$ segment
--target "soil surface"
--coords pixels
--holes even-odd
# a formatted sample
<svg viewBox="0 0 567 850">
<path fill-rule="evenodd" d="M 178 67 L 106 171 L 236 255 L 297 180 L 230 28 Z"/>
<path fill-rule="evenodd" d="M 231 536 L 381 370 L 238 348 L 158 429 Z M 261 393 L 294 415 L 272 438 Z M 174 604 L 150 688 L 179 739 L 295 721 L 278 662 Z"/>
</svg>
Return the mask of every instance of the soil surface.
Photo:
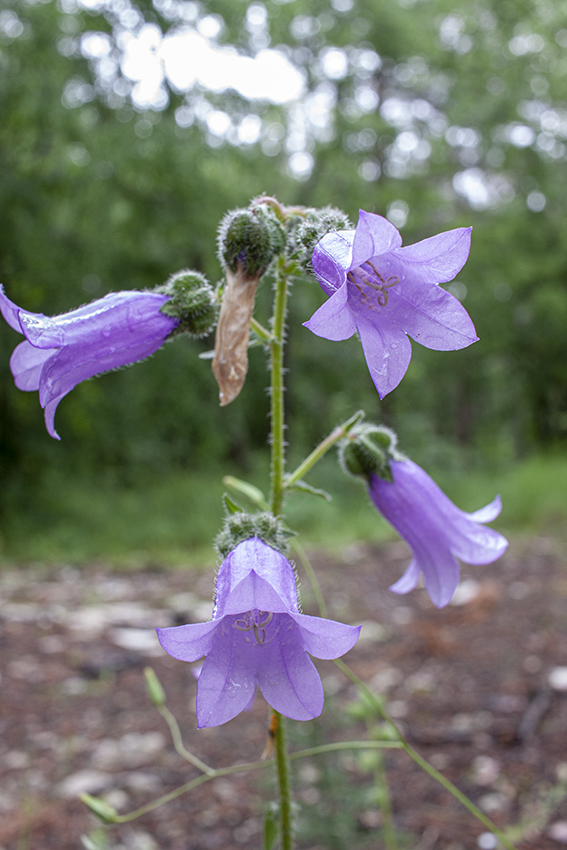
<svg viewBox="0 0 567 850">
<path fill-rule="evenodd" d="M 168 727 L 148 698 L 142 669 L 151 664 L 165 688 L 168 706 L 179 721 L 185 746 L 213 768 L 260 759 L 266 745 L 270 711 L 259 694 L 252 709 L 220 728 L 197 731 L 194 709 L 196 682 L 191 666 L 167 657 L 156 642 L 154 627 L 209 619 L 213 572 L 151 570 L 119 574 L 97 564 L 90 568 L 12 569 L 0 572 L 1 623 L 0 754 L 0 850 L 75 850 L 84 846 L 121 850 L 222 850 L 263 847 L 263 817 L 274 795 L 272 768 L 213 779 L 129 824 L 110 827 L 105 838 L 78 796 L 83 791 L 103 798 L 125 814 L 199 775 L 173 748 Z M 361 642 L 343 659 L 372 690 L 383 695 L 389 710 L 414 748 L 472 799 L 501 828 L 513 826 L 517 850 L 553 850 L 567 845 L 567 541 L 541 537 L 514 541 L 504 559 L 492 566 L 463 568 L 463 581 L 451 606 L 437 612 L 422 589 L 399 598 L 386 590 L 408 565 L 408 549 L 400 542 L 379 547 L 351 546 L 334 556 L 310 553 L 333 619 L 363 625 Z M 344 751 L 294 762 L 298 847 L 302 850 L 380 850 L 383 846 L 379 758 L 368 752 Z M 497 846 L 488 830 L 402 752 L 389 750 L 384 755 L 399 850 L 490 850 Z M 312 723 L 288 723 L 290 750 L 341 740 L 364 740 L 375 735 L 379 722 L 360 700 L 356 688 L 332 662 L 317 662 L 327 694 L 323 716 Z M 299 564 L 304 613 L 318 614 L 308 582 Z"/>
</svg>

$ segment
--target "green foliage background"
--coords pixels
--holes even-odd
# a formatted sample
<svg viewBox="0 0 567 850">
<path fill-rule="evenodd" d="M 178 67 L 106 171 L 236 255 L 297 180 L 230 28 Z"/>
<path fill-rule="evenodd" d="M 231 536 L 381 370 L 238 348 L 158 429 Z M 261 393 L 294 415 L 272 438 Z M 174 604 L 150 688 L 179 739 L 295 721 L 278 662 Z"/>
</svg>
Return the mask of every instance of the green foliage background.
<svg viewBox="0 0 567 850">
<path fill-rule="evenodd" d="M 472 256 L 457 281 L 481 340 L 469 349 L 445 354 L 414 346 L 411 366 L 401 386 L 381 404 L 370 380 L 357 339 L 338 344 L 315 338 L 301 325 L 324 298 L 315 280 L 296 282 L 289 318 L 289 363 L 293 364 L 287 396 L 292 459 L 299 460 L 336 422 L 358 408 L 398 429 L 403 450 L 441 474 L 500 469 L 516 459 L 563 445 L 567 431 L 567 230 L 565 226 L 567 202 L 567 3 L 548 0 L 473 2 L 465 0 L 265 0 L 264 4 L 229 0 L 201 2 L 106 0 L 81 6 L 73 0 L 5 0 L 0 16 L 0 278 L 10 298 L 26 309 L 49 314 L 65 311 L 109 291 L 155 286 L 180 268 L 191 266 L 219 280 L 214 233 L 224 212 L 263 192 L 277 195 L 285 204 L 339 205 L 356 221 L 358 208 L 391 215 L 402 210 L 404 242 L 412 242 L 452 227 L 474 224 Z M 260 350 L 252 350 L 249 378 L 238 401 L 221 410 L 208 361 L 197 358 L 213 341 L 175 340 L 146 363 L 79 385 L 62 403 L 56 417 L 61 444 L 47 437 L 36 395 L 16 391 L 7 365 L 18 336 L 5 325 L 0 331 L 0 503 L 6 552 L 15 552 L 32 527 L 44 534 L 70 516 L 63 497 L 79 485 L 98 489 L 101 503 L 112 503 L 112 493 L 148 490 L 223 465 L 254 477 L 262 470 L 267 423 L 266 370 Z M 312 171 L 301 180 L 289 170 L 289 144 L 298 106 L 246 100 L 233 90 L 212 92 L 196 85 L 185 93 L 169 88 L 161 107 L 132 105 L 133 82 L 121 72 L 123 33 L 139 34 L 147 22 L 170 34 L 183 25 L 196 26 L 206 18 L 220 25 L 217 41 L 250 56 L 269 43 L 284 52 L 305 77 L 304 116 L 314 112 L 317 93 L 335 98 L 323 131 L 307 119 L 303 149 L 313 157 Z M 241 144 L 211 133 L 203 106 L 226 112 L 235 126 L 245 115 L 258 114 L 263 128 L 257 144 Z M 99 61 L 81 50 L 82 34 L 107 33 L 116 74 L 105 78 Z M 336 47 L 348 61 L 344 74 L 330 74 L 324 58 Z M 258 317 L 267 322 L 271 283 L 264 281 L 258 299 Z M 191 126 L 180 126 L 175 113 L 182 106 L 193 116 Z M 455 190 L 472 179 L 477 195 Z M 381 104 L 368 107 L 369 90 Z M 380 55 L 375 67 L 364 58 Z"/>
</svg>

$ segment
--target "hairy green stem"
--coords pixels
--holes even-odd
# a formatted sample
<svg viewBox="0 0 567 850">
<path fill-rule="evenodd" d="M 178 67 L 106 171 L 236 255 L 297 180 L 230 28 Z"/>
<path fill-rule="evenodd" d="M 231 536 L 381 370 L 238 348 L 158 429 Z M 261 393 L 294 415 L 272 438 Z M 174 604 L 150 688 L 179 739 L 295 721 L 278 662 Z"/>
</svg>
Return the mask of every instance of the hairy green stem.
<svg viewBox="0 0 567 850">
<path fill-rule="evenodd" d="M 346 437 L 351 428 L 364 417 L 364 411 L 359 411 L 331 432 L 290 475 L 285 477 L 284 488 L 290 487 L 304 476 L 338 441 Z"/>
<path fill-rule="evenodd" d="M 270 435 L 271 453 L 271 491 L 270 504 L 272 513 L 277 517 L 282 513 L 283 503 L 285 467 L 284 412 L 284 368 L 283 363 L 285 336 L 285 324 L 289 278 L 289 274 L 284 257 L 279 257 L 277 265 L 274 304 L 272 320 L 272 338 L 270 343 L 271 361 L 271 431 Z M 284 717 L 274 710 L 273 715 L 280 808 L 280 824 L 281 850 L 293 850 L 291 795 L 288 754 L 287 755 Z"/>
<path fill-rule="evenodd" d="M 276 516 L 282 513 L 285 465 L 284 414 L 284 376 L 283 361 L 285 337 L 285 322 L 289 279 L 284 259 L 280 258 L 278 262 L 275 286 L 274 308 L 272 320 L 272 339 L 270 344 L 271 356 L 271 497 L 270 501 L 272 513 Z"/>
</svg>

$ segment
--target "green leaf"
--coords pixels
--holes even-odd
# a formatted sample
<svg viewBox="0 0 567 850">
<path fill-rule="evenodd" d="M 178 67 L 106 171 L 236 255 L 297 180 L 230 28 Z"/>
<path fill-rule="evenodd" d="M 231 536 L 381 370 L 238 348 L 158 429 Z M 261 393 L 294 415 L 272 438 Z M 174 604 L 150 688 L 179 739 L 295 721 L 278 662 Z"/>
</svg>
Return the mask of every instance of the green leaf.
<svg viewBox="0 0 567 850">
<path fill-rule="evenodd" d="M 223 479 L 223 485 L 231 487 L 246 496 L 250 501 L 262 510 L 269 510 L 269 506 L 263 492 L 258 488 L 253 485 L 239 479 L 233 476 L 225 476 Z"/>
<path fill-rule="evenodd" d="M 310 493 L 310 494 L 324 499 L 327 501 L 332 501 L 332 496 L 325 490 L 316 488 L 312 486 L 301 480 L 299 480 L 288 488 L 288 492 L 292 490 L 298 490 L 304 492 Z"/>
<path fill-rule="evenodd" d="M 103 800 L 86 793 L 80 794 L 80 799 L 91 811 L 94 814 L 104 822 L 109 823 L 115 822 L 118 815 L 118 813 L 116 809 Z"/>
<path fill-rule="evenodd" d="M 223 495 L 223 499 L 226 509 L 229 514 L 244 513 L 244 509 L 229 496 L 225 493 Z"/>
</svg>

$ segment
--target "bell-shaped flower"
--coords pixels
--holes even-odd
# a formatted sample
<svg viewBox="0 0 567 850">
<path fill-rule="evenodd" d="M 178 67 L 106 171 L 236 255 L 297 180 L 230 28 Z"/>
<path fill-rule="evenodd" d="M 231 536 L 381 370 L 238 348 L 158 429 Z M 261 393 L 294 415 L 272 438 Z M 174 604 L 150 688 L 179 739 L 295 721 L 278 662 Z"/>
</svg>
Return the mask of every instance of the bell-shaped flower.
<svg viewBox="0 0 567 850">
<path fill-rule="evenodd" d="M 9 300 L 0 285 L 0 311 L 9 325 L 24 336 L 25 340 L 16 347 L 10 359 L 10 366 L 17 388 L 26 391 L 38 391 L 48 433 L 56 439 L 60 439 L 54 427 L 54 415 L 59 402 L 79 383 L 96 375 L 142 360 L 157 351 L 180 323 L 180 319 L 166 314 L 160 310 L 168 299 L 168 295 L 147 291 L 126 291 L 113 293 L 68 313 L 52 317 L 23 310 Z"/>
<path fill-rule="evenodd" d="M 440 608 L 450 603 L 459 582 L 460 572 L 457 558 L 469 564 L 480 565 L 492 563 L 502 555 L 508 546 L 507 540 L 499 533 L 483 524 L 495 519 L 501 511 L 501 501 L 499 495 L 488 505 L 473 513 L 467 513 L 456 507 L 424 470 L 410 460 L 390 460 L 389 464 L 393 481 L 388 481 L 373 474 L 369 480 L 369 494 L 376 507 L 406 541 L 411 548 L 413 557 L 405 573 L 389 590 L 400 594 L 407 593 L 415 588 L 422 573 L 427 592 L 435 605 Z"/>
<path fill-rule="evenodd" d="M 183 661 L 194 662 L 205 656 L 197 687 L 197 719 L 199 728 L 217 726 L 231 720 L 249 705 L 258 685 L 266 701 L 278 712 L 293 719 L 306 720 L 319 716 L 323 708 L 324 696 L 320 677 L 308 654 L 324 659 L 334 659 L 346 653 L 357 641 L 360 628 L 321 618 L 300 614 L 295 575 L 291 563 L 279 552 L 255 536 L 238 544 L 222 562 L 217 576 L 215 604 L 211 621 L 156 630 L 161 644 L 168 654 Z"/>
<path fill-rule="evenodd" d="M 411 345 L 407 335 L 431 350 L 454 350 L 464 348 L 477 340 L 475 329 L 467 312 L 457 299 L 438 285 L 452 280 L 466 262 L 470 248 L 470 228 L 456 228 L 403 248 L 399 231 L 385 218 L 361 210 L 357 230 L 328 232 L 315 248 L 312 260 L 313 269 L 321 286 L 329 298 L 305 324 L 313 333 L 330 340 L 345 340 L 358 331 L 368 367 L 381 399 L 399 384 L 408 368 L 411 356 Z"/>
</svg>

